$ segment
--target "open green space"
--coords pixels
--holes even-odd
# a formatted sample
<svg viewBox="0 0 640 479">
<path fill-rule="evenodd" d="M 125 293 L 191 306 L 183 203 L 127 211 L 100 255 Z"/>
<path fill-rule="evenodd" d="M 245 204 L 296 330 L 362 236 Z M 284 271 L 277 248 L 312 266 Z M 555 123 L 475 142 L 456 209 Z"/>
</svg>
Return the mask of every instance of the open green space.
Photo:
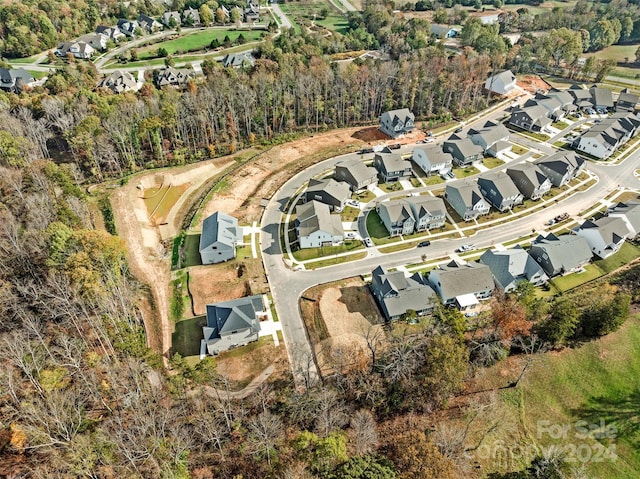
<svg viewBox="0 0 640 479">
<path fill-rule="evenodd" d="M 345 16 L 339 12 L 328 2 L 320 0 L 303 0 L 301 1 L 280 3 L 280 8 L 296 26 L 298 32 L 301 25 L 311 26 L 312 22 L 316 25 L 341 34 L 346 34 L 348 29 L 348 22 Z"/>
<path fill-rule="evenodd" d="M 366 225 L 367 231 L 374 243 L 378 245 L 394 242 L 399 240 L 399 237 L 390 237 L 386 228 L 382 222 L 378 213 L 374 210 L 370 210 L 366 218 Z"/>
<path fill-rule="evenodd" d="M 336 265 L 348 262 L 355 261 L 365 258 L 368 254 L 365 252 L 356 253 L 344 256 L 334 257 L 329 257 L 318 261 L 314 261 L 308 264 L 307 265 L 307 269 L 313 269 Z"/>
<path fill-rule="evenodd" d="M 348 32 L 349 24 L 347 20 L 343 15 L 339 14 L 335 14 L 331 13 L 326 18 L 317 20 L 316 19 L 315 23 L 327 29 L 341 34 L 345 34 Z"/>
<path fill-rule="evenodd" d="M 605 273 L 595 264 L 589 264 L 584 267 L 584 271 L 579 273 L 572 273 L 568 275 L 554 278 L 550 281 L 556 289 L 557 289 L 561 292 L 565 292 L 595 279 L 603 275 Z"/>
<path fill-rule="evenodd" d="M 634 260 L 640 256 L 640 248 L 637 246 L 628 242 L 625 242 L 618 252 L 603 260 L 599 260 L 594 262 L 604 273 L 610 273 Z"/>
<path fill-rule="evenodd" d="M 329 256 L 347 252 L 364 248 L 364 246 L 360 240 L 346 240 L 343 244 L 335 246 L 324 246 L 316 248 L 306 248 L 295 251 L 293 253 L 294 258 L 299 261 L 305 261 Z"/>
</svg>

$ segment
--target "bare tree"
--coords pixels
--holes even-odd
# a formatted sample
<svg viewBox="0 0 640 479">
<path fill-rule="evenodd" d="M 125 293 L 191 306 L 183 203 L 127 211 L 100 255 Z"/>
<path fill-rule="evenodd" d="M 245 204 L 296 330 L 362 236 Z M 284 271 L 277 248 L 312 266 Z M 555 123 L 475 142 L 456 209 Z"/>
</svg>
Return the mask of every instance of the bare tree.
<svg viewBox="0 0 640 479">
<path fill-rule="evenodd" d="M 353 433 L 353 444 L 356 455 L 365 455 L 375 450 L 378 444 L 378 436 L 375 419 L 372 413 L 367 410 L 362 409 L 355 412 L 352 417 L 350 423 Z"/>
<path fill-rule="evenodd" d="M 249 437 L 248 435 L 248 443 L 250 451 L 255 454 L 260 454 L 267 458 L 268 465 L 271 465 L 271 458 L 277 445 L 278 445 L 284 434 L 284 426 L 279 417 L 268 411 L 265 411 L 253 417 L 248 422 Z"/>
</svg>

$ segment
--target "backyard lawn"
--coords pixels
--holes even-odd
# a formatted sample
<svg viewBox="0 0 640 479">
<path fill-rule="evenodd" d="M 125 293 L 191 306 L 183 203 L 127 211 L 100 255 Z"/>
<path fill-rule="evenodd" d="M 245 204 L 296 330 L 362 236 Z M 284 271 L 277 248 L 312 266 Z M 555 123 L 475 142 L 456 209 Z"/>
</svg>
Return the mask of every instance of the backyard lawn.
<svg viewBox="0 0 640 479">
<path fill-rule="evenodd" d="M 556 289 L 557 289 L 561 292 L 565 292 L 599 277 L 603 275 L 604 271 L 595 264 L 590 264 L 584 267 L 584 271 L 579 273 L 572 273 L 568 275 L 554 278 L 550 281 Z"/>
<path fill-rule="evenodd" d="M 504 164 L 504 161 L 500 159 L 492 157 L 485 157 L 482 162 L 484 166 L 490 169 L 495 168 L 499 166 Z"/>
<path fill-rule="evenodd" d="M 391 238 L 386 228 L 382 222 L 378 213 L 374 210 L 370 210 L 366 218 L 366 227 L 369 235 L 375 244 L 383 244 L 398 241 L 400 237 Z"/>
<path fill-rule="evenodd" d="M 187 267 L 191 266 L 202 265 L 202 263 L 199 251 L 199 244 L 201 236 L 200 234 L 194 234 L 190 235 L 186 235 L 184 240 L 183 249 L 183 258 L 182 267 Z"/>
<path fill-rule="evenodd" d="M 640 248 L 628 242 L 625 242 L 618 252 L 603 260 L 599 260 L 594 262 L 604 273 L 609 273 L 629 263 L 640 256 Z"/>
<path fill-rule="evenodd" d="M 351 222 L 355 221 L 358 217 L 360 213 L 360 209 L 354 207 L 348 206 L 346 206 L 343 210 L 341 214 L 341 220 L 344 222 Z"/>
<path fill-rule="evenodd" d="M 179 353 L 182 357 L 200 355 L 200 341 L 203 337 L 202 327 L 206 325 L 206 316 L 203 315 L 179 321 L 175 323 L 175 330 L 172 336 L 172 354 Z"/>
</svg>

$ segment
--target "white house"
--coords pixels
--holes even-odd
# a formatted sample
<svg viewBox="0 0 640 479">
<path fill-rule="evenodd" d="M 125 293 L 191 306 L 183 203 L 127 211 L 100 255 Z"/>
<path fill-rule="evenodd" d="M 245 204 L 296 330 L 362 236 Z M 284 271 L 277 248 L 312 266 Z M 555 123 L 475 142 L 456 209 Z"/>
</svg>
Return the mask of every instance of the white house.
<svg viewBox="0 0 640 479">
<path fill-rule="evenodd" d="M 412 159 L 427 175 L 438 174 L 444 174 L 451 170 L 453 158 L 451 154 L 442 150 L 441 146 L 437 145 L 429 145 L 424 147 L 414 149 L 412 155 Z"/>
<path fill-rule="evenodd" d="M 202 230 L 199 246 L 199 251 L 201 258 L 203 264 L 213 264 L 223 262 L 235 258 L 236 254 L 235 248 L 237 244 L 242 244 L 242 229 L 238 227 L 238 222 L 236 218 L 221 212 L 216 212 L 204 220 Z"/>
<path fill-rule="evenodd" d="M 603 217 L 598 220 L 592 221 L 586 221 L 580 226 L 574 230 L 577 235 L 585 238 L 593 254 L 603 259 L 608 257 L 618 251 L 627 237 L 629 232 L 625 223 L 621 218 L 613 217 Z"/>
<path fill-rule="evenodd" d="M 634 201 L 630 201 L 625 203 L 618 203 L 609 213 L 609 218 L 620 218 L 625 224 L 629 232 L 629 238 L 635 239 L 640 237 L 640 202 Z"/>
<path fill-rule="evenodd" d="M 495 75 L 491 76 L 486 80 L 485 87 L 488 90 L 494 93 L 501 95 L 506 95 L 512 91 L 516 88 L 516 76 L 509 70 L 507 70 L 502 72 Z"/>
<path fill-rule="evenodd" d="M 381 116 L 379 129 L 386 134 L 393 138 L 396 138 L 412 131 L 413 131 L 415 118 L 413 114 L 406 108 L 394 110 L 384 112 Z"/>
<path fill-rule="evenodd" d="M 325 246 L 333 246 L 341 244 L 344 238 L 344 232 L 339 214 L 331 215 L 329 205 L 313 200 L 296 207 L 296 231 L 300 248 L 309 248 Z"/>
</svg>

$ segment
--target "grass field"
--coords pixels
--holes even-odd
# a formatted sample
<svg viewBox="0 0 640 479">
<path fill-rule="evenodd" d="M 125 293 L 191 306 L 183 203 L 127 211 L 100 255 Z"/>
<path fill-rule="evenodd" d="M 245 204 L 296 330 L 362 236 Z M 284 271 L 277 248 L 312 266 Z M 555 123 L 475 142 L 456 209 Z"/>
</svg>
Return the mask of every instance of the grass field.
<svg viewBox="0 0 640 479">
<path fill-rule="evenodd" d="M 199 244 L 201 236 L 200 234 L 195 234 L 191 235 L 186 235 L 184 240 L 183 249 L 183 259 L 182 266 L 185 267 L 200 265 L 202 265 L 202 263 L 199 251 Z"/>
<path fill-rule="evenodd" d="M 388 232 L 386 228 L 382 222 L 378 213 L 374 210 L 370 210 L 366 218 L 366 228 L 369 235 L 371 237 L 375 244 L 384 244 L 398 240 L 395 238 L 391 239 Z"/>
<path fill-rule="evenodd" d="M 178 353 L 183 357 L 199 355 L 200 351 L 200 341 L 203 337 L 202 327 L 206 325 L 206 316 L 197 316 L 192 318 L 186 319 L 176 322 L 175 326 L 175 330 L 172 336 L 172 353 Z"/>
<path fill-rule="evenodd" d="M 550 281 L 556 289 L 557 289 L 561 292 L 565 292 L 578 286 L 586 283 L 603 275 L 604 271 L 595 264 L 591 264 L 584 267 L 585 271 L 578 273 L 573 273 L 568 275 L 555 278 Z"/>
<path fill-rule="evenodd" d="M 168 185 L 158 188 L 154 187 L 145 189 L 143 199 L 149 215 L 149 219 L 156 224 L 160 224 L 165 221 L 168 214 L 180 197 L 188 187 L 188 184 L 174 186 Z"/>
<path fill-rule="evenodd" d="M 499 166 L 504 164 L 504 161 L 501 160 L 497 158 L 491 157 L 485 157 L 482 161 L 483 165 L 488 168 L 490 169 L 495 168 Z"/>
<path fill-rule="evenodd" d="M 315 248 L 306 248 L 293 252 L 294 258 L 299 261 L 303 261 L 326 257 L 359 249 L 364 247 L 361 241 L 351 241 L 347 240 L 342 245 L 334 246 L 326 246 Z"/>
<path fill-rule="evenodd" d="M 216 39 L 221 43 L 227 35 L 232 43 L 242 34 L 247 42 L 259 40 L 264 33 L 262 30 L 205 30 L 186 35 L 176 39 L 157 43 L 137 50 L 138 58 L 142 60 L 149 58 L 154 57 L 159 48 L 164 48 L 168 54 L 184 53 L 208 49 L 212 41 Z"/>
<path fill-rule="evenodd" d="M 329 30 L 343 34 L 346 34 L 348 27 L 348 23 L 345 16 L 339 13 L 329 2 L 316 0 L 305 0 L 301 1 L 280 3 L 280 7 L 283 11 L 296 26 L 296 31 L 299 31 L 300 25 L 305 24 L 309 24 L 313 21 L 317 25 L 321 26 Z M 321 19 L 321 11 L 326 8 L 330 12 L 325 18 Z"/>
</svg>

